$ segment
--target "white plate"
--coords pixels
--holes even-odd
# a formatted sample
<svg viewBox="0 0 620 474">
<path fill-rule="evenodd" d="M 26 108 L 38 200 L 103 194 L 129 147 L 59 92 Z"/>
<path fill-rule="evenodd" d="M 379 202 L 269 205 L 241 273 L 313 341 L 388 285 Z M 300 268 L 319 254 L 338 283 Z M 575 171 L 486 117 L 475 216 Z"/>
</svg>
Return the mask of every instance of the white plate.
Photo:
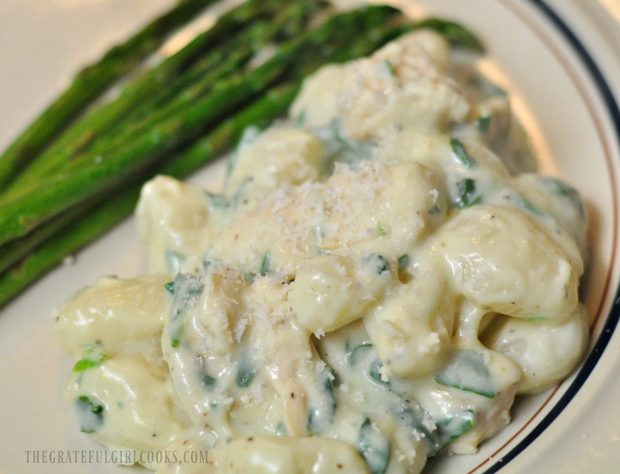
<svg viewBox="0 0 620 474">
<path fill-rule="evenodd" d="M 570 379 L 544 394 L 519 400 L 513 411 L 514 421 L 504 432 L 483 445 L 478 455 L 454 457 L 430 463 L 428 472 L 456 473 L 511 472 L 607 473 L 620 471 L 620 377 L 620 336 L 616 326 L 620 317 L 619 262 L 620 112 L 615 97 L 620 96 L 620 22 L 618 0 L 583 1 L 579 0 L 401 0 L 415 15 L 425 12 L 452 17 L 472 27 L 485 41 L 489 49 L 488 71 L 515 94 L 517 111 L 530 133 L 544 172 L 561 176 L 581 190 L 592 217 L 589 237 L 593 252 L 582 295 L 594 317 L 591 351 L 583 366 Z M 27 464 L 27 450 L 102 449 L 80 433 L 61 395 L 71 364 L 55 344 L 52 329 L 52 309 L 68 298 L 76 288 L 91 283 L 101 275 L 116 273 L 126 277 L 141 273 L 141 255 L 132 220 L 126 222 L 78 255 L 76 263 L 53 271 L 0 313 L 0 473 L 126 473 L 131 471 L 102 463 L 70 464 Z M 69 80 L 69 73 L 104 49 L 110 42 L 123 37 L 173 0 L 0 0 L 0 148 L 4 147 L 10 139 Z M 218 165 L 194 178 L 201 182 L 217 180 Z"/>
</svg>

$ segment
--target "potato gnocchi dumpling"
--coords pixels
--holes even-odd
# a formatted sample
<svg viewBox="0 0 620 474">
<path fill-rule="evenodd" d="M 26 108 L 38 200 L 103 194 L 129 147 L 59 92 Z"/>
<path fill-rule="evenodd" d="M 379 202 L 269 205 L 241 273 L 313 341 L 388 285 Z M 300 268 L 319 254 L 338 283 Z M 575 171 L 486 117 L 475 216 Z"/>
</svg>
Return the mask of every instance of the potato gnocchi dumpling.
<svg viewBox="0 0 620 474">
<path fill-rule="evenodd" d="M 419 473 L 430 456 L 471 453 L 508 424 L 515 395 L 544 390 L 566 377 L 579 362 L 588 341 L 588 317 L 577 296 L 584 266 L 586 217 L 577 192 L 557 179 L 531 174 L 531 158 L 506 94 L 479 75 L 474 63 L 457 60 L 444 39 L 428 30 L 406 34 L 365 59 L 324 67 L 306 80 L 286 119 L 264 131 L 249 129 L 230 159 L 224 188 L 216 193 L 160 175 L 144 186 L 136 212 L 150 275 L 129 279 L 106 278 L 76 294 L 61 310 L 56 326 L 60 344 L 77 360 L 66 392 L 83 429 L 104 445 L 121 449 L 165 449 L 175 452 L 209 452 L 204 466 L 180 462 L 145 466 L 160 473 Z"/>
</svg>

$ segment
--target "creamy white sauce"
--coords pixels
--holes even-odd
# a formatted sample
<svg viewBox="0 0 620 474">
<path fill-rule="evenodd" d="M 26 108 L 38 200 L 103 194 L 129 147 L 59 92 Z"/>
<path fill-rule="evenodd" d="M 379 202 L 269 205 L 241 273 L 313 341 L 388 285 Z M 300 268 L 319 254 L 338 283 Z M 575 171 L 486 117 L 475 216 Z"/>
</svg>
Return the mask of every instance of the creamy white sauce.
<svg viewBox="0 0 620 474">
<path fill-rule="evenodd" d="M 105 279 L 81 292 L 61 310 L 57 326 L 60 342 L 71 355 L 81 358 L 69 383 L 68 396 L 80 414 L 82 427 L 106 446 L 139 449 L 210 450 L 208 465 L 175 464 L 146 466 L 161 472 L 384 473 L 421 472 L 428 457 L 444 453 L 469 453 L 508 424 L 515 394 L 544 390 L 565 377 L 580 359 L 588 339 L 587 315 L 578 301 L 578 282 L 583 270 L 585 216 L 576 191 L 561 182 L 530 173 L 527 145 L 513 141 L 521 129 L 512 121 L 508 97 L 478 76 L 470 62 L 456 61 L 442 37 L 421 31 L 403 37 L 364 59 L 325 67 L 306 81 L 290 112 L 290 119 L 263 132 L 249 131 L 231 160 L 224 191 L 217 194 L 161 176 L 144 186 L 137 214 L 150 272 L 164 274 L 127 280 Z"/>
</svg>

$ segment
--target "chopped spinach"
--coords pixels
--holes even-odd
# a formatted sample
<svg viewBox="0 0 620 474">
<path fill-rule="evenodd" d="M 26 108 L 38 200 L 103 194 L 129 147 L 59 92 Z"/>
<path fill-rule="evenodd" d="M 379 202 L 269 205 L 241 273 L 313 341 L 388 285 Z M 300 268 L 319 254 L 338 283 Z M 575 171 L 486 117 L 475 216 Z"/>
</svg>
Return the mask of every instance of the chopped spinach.
<svg viewBox="0 0 620 474">
<path fill-rule="evenodd" d="M 310 433 L 320 433 L 329 426 L 333 421 L 337 407 L 337 401 L 333 389 L 334 385 L 332 379 L 333 373 L 331 368 L 324 368 L 318 377 L 319 387 L 318 395 L 319 400 L 309 404 L 307 428 Z"/>
<path fill-rule="evenodd" d="M 172 306 L 172 312 L 168 332 L 170 336 L 170 343 L 173 348 L 179 347 L 183 330 L 182 321 L 187 311 L 195 302 L 202 293 L 204 289 L 204 285 L 199 276 L 179 273 L 175 278 L 174 283 L 174 298 Z"/>
<path fill-rule="evenodd" d="M 216 379 L 213 377 L 207 374 L 203 374 L 201 378 L 202 383 L 205 387 L 210 389 L 214 387 L 216 383 Z"/>
<path fill-rule="evenodd" d="M 377 255 L 378 260 L 380 261 L 380 265 L 377 268 L 377 273 L 380 274 L 391 271 L 390 270 L 390 266 L 386 259 L 381 255 Z"/>
<path fill-rule="evenodd" d="M 480 116 L 476 121 L 476 126 L 477 130 L 481 133 L 485 133 L 487 132 L 489 128 L 491 123 L 492 117 L 491 115 Z"/>
<path fill-rule="evenodd" d="M 472 429 L 473 429 L 476 423 L 476 415 L 474 411 L 470 409 L 467 409 L 454 416 L 441 419 L 436 421 L 436 426 L 440 433 L 441 444 L 442 446 L 447 445 Z"/>
<path fill-rule="evenodd" d="M 386 472 L 390 461 L 391 453 L 391 444 L 387 437 L 373 424 L 369 418 L 365 418 L 359 430 L 358 445 L 358 450 L 366 462 L 372 474 L 382 474 Z"/>
<path fill-rule="evenodd" d="M 92 433 L 98 430 L 104 423 L 105 409 L 101 401 L 94 397 L 90 397 L 86 395 L 81 395 L 76 400 L 75 404 L 80 422 L 80 428 L 82 432 L 88 433 Z"/>
<path fill-rule="evenodd" d="M 382 380 L 381 371 L 383 364 L 373 348 L 373 344 L 370 342 L 363 342 L 347 352 L 345 356 L 348 364 L 353 367 L 360 361 L 363 361 L 363 370 L 367 378 L 380 385 L 389 386 L 389 382 Z"/>
<path fill-rule="evenodd" d="M 381 373 L 381 371 L 383 364 L 380 359 L 377 358 L 371 362 L 368 368 L 368 376 L 376 383 L 380 385 L 384 385 L 388 386 L 390 385 L 389 381 L 383 380 Z"/>
<path fill-rule="evenodd" d="M 451 148 L 455 158 L 462 164 L 467 168 L 471 168 L 475 165 L 475 161 L 469 154 L 464 144 L 458 139 L 453 137 L 450 141 Z"/>
<path fill-rule="evenodd" d="M 339 119 L 334 119 L 328 124 L 314 130 L 317 137 L 321 142 L 325 150 L 325 164 L 324 175 L 330 175 L 333 171 L 335 161 L 354 165 L 363 160 L 371 159 L 376 145 L 373 143 L 356 140 L 346 136 L 342 129 L 342 125 Z"/>
<path fill-rule="evenodd" d="M 223 194 L 215 193 L 209 192 L 211 191 L 206 191 L 207 196 L 209 200 L 209 205 L 214 209 L 221 210 L 225 210 L 231 207 L 233 203 L 233 201 Z"/>
<path fill-rule="evenodd" d="M 176 348 L 180 346 L 183 326 L 178 326 L 175 331 L 171 333 L 170 341 L 171 347 Z"/>
<path fill-rule="evenodd" d="M 532 213 L 538 216 L 544 216 L 545 214 L 543 211 L 536 206 L 530 201 L 524 197 L 521 197 L 521 199 L 519 199 L 519 203 L 523 208 Z"/>
<path fill-rule="evenodd" d="M 238 387 L 242 388 L 246 388 L 250 386 L 257 372 L 252 368 L 249 367 L 244 364 L 240 364 L 240 365 L 237 371 L 236 378 L 236 383 Z"/>
<path fill-rule="evenodd" d="M 436 375 L 435 379 L 437 383 L 473 393 L 489 398 L 495 398 L 497 394 L 492 378 L 486 364 L 482 353 L 474 350 L 456 350 L 453 354 L 451 358 L 441 371 Z"/>
<path fill-rule="evenodd" d="M 358 355 L 362 352 L 373 347 L 373 344 L 370 342 L 363 342 L 351 350 L 347 352 L 346 357 L 345 355 L 347 361 L 350 366 L 356 365 Z"/>
<path fill-rule="evenodd" d="M 400 392 L 398 379 L 387 381 L 382 380 L 380 370 L 382 363 L 371 342 L 363 342 L 352 349 L 347 345 L 345 359 L 348 365 L 352 367 L 360 367 L 364 374 L 364 378 L 385 391 L 385 401 L 389 412 L 406 427 L 420 434 L 427 444 L 431 455 L 436 454 L 448 443 L 465 432 L 473 426 L 470 413 L 461 414 L 453 420 L 441 420 L 435 423 L 436 427 L 432 427 L 432 417 L 421 405 L 410 396 L 405 396 Z"/>
<path fill-rule="evenodd" d="M 481 196 L 477 195 L 476 185 L 474 180 L 470 178 L 465 178 L 456 182 L 457 193 L 456 206 L 461 209 L 462 209 L 478 204 L 482 202 Z"/>
<path fill-rule="evenodd" d="M 76 363 L 73 368 L 73 372 L 82 372 L 89 369 L 96 367 L 102 364 L 105 359 L 105 355 L 102 346 L 99 344 L 94 344 L 96 345 L 87 346 L 84 350 L 82 358 L 78 361 Z"/>
<path fill-rule="evenodd" d="M 390 271 L 390 264 L 384 256 L 377 254 L 371 254 L 363 257 L 363 263 L 372 266 L 374 272 L 379 275 Z"/>
<path fill-rule="evenodd" d="M 262 257 L 259 269 L 259 275 L 264 276 L 271 271 L 271 253 L 272 252 L 268 251 Z"/>
</svg>

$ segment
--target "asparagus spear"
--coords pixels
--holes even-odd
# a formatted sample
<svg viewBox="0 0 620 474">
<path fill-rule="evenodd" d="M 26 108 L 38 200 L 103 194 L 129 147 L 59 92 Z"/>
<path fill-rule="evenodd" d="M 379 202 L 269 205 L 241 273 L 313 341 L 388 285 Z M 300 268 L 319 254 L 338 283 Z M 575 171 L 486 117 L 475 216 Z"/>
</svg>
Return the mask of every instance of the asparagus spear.
<svg viewBox="0 0 620 474">
<path fill-rule="evenodd" d="M 42 223 L 52 218 L 78 202 L 112 190 L 139 174 L 175 149 L 194 139 L 214 123 L 262 92 L 293 66 L 304 64 L 304 68 L 308 68 L 308 60 L 312 53 L 323 57 L 323 61 L 331 59 L 332 49 L 321 50 L 320 46 L 336 41 L 345 42 L 363 28 L 382 23 L 395 14 L 395 10 L 388 7 L 368 7 L 332 17 L 316 29 L 309 32 L 298 39 L 286 43 L 272 59 L 254 71 L 240 74 L 225 81 L 211 94 L 184 110 L 182 114 L 176 113 L 153 128 L 136 136 L 128 136 L 126 141 L 117 144 L 106 157 L 93 156 L 91 160 L 68 167 L 65 173 L 51 179 L 41 189 L 20 196 L 0 206 L 0 245 L 23 236 Z"/>
<path fill-rule="evenodd" d="M 194 61 L 208 51 L 221 44 L 231 35 L 272 13 L 280 1 L 274 0 L 260 2 L 260 0 L 249 0 L 221 17 L 212 28 L 196 36 L 190 43 L 155 67 L 129 83 L 117 99 L 101 107 L 95 109 L 63 134 L 35 161 L 16 178 L 10 189 L 13 193 L 35 176 L 43 176 L 53 167 L 52 163 L 69 159 L 72 151 L 78 149 L 93 140 L 122 119 L 140 102 L 163 87 L 172 79 L 183 73 Z"/>
<path fill-rule="evenodd" d="M 59 233 L 29 254 L 24 260 L 10 270 L 0 274 L 0 306 L 7 302 L 38 277 L 62 262 L 65 256 L 74 252 L 119 222 L 131 212 L 135 203 L 137 195 L 133 189 L 134 195 L 128 193 L 117 196 L 107 205 L 101 207 L 71 225 L 63 232 Z"/>
<path fill-rule="evenodd" d="M 97 202 L 86 201 L 78 204 L 56 217 L 44 223 L 22 238 L 14 240 L 0 247 L 0 273 L 6 270 L 26 256 L 49 238 L 59 233 L 64 233 L 64 230 L 67 226 L 90 210 Z"/>
<path fill-rule="evenodd" d="M 170 10 L 154 20 L 127 41 L 112 48 L 98 61 L 79 72 L 68 89 L 45 110 L 0 156 L 0 188 L 4 185 L 41 150 L 82 111 L 111 84 L 132 69 L 159 46 L 170 32 L 186 22 L 214 0 L 183 0 Z"/>
</svg>

